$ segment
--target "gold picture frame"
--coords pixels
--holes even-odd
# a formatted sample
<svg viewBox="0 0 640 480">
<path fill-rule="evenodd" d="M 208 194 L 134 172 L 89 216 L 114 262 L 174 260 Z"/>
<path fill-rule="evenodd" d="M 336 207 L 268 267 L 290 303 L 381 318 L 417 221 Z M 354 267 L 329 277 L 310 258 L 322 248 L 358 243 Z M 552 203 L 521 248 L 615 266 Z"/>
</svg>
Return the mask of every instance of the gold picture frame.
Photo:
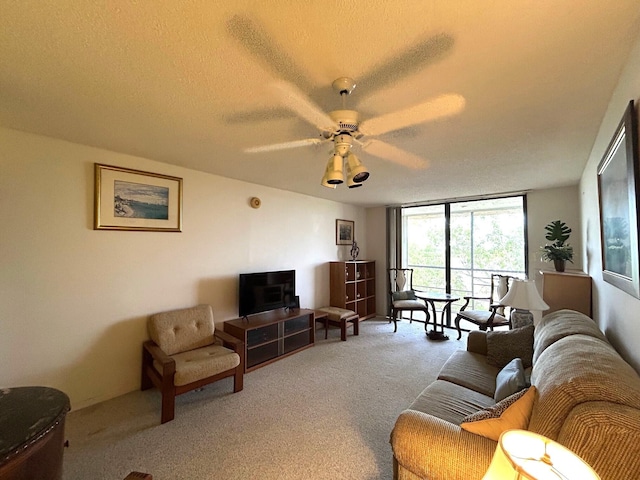
<svg viewBox="0 0 640 480">
<path fill-rule="evenodd" d="M 182 178 L 96 163 L 94 168 L 95 178 L 94 230 L 120 230 L 178 232 L 182 232 Z"/>
<path fill-rule="evenodd" d="M 352 245 L 355 237 L 354 226 L 354 221 L 340 219 L 336 219 L 336 245 Z"/>
</svg>

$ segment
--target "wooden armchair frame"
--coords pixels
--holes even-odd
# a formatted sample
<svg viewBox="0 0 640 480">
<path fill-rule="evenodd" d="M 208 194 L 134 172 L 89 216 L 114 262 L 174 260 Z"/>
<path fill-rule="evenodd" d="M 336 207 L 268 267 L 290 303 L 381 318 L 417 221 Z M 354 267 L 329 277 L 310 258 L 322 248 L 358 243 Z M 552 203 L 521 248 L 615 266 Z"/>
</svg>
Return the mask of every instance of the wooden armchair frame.
<svg viewBox="0 0 640 480">
<path fill-rule="evenodd" d="M 216 329 L 213 336 L 222 341 L 224 346 L 232 350 L 240 356 L 240 364 L 234 368 L 224 371 L 212 376 L 187 384 L 179 386 L 174 386 L 174 377 L 176 368 L 175 360 L 165 353 L 160 347 L 150 340 L 143 342 L 142 357 L 141 390 L 146 390 L 155 386 L 161 391 L 162 398 L 161 417 L 161 423 L 165 423 L 174 419 L 175 415 L 175 397 L 182 394 L 230 376 L 234 376 L 234 393 L 243 390 L 244 360 L 244 342 L 224 332 Z M 162 373 L 158 372 L 154 367 L 154 359 L 161 365 Z"/>
<path fill-rule="evenodd" d="M 500 299 L 493 298 L 497 292 L 496 280 L 502 278 L 506 279 L 507 292 L 510 287 L 512 282 L 515 277 L 507 275 L 491 274 L 490 297 L 468 296 L 464 296 L 465 302 L 457 314 L 455 320 L 455 325 L 458 332 L 458 341 L 461 337 L 462 333 L 460 326 L 460 321 L 463 320 L 478 325 L 480 330 L 485 331 L 489 329 L 492 330 L 497 326 L 506 326 L 511 327 L 510 315 L 503 315 L 504 309 L 509 307 L 496 302 Z M 487 311 L 475 310 L 466 310 L 471 300 L 484 301 L 489 304 Z"/>
<path fill-rule="evenodd" d="M 413 285 L 413 277 L 414 269 L 410 268 L 388 268 L 389 276 L 389 301 L 390 321 L 394 321 L 394 333 L 397 332 L 397 325 L 398 317 L 402 318 L 402 312 L 406 311 L 410 312 L 410 323 L 414 321 L 413 316 L 413 312 L 420 311 L 425 313 L 425 320 L 414 320 L 417 322 L 424 323 L 426 332 L 430 317 L 429 308 L 426 302 L 415 297 L 399 302 L 395 302 L 393 297 L 395 293 L 403 291 L 414 292 Z M 403 278 L 399 279 L 400 273 Z"/>
</svg>

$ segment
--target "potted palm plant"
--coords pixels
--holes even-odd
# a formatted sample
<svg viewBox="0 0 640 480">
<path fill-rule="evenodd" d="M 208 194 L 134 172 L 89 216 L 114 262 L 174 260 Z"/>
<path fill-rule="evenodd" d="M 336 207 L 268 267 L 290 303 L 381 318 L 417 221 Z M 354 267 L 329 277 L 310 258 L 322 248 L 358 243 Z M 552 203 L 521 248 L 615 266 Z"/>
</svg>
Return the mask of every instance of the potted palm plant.
<svg viewBox="0 0 640 480">
<path fill-rule="evenodd" d="M 554 266 L 556 271 L 561 272 L 565 270 L 566 261 L 573 263 L 573 247 L 568 243 L 566 243 L 569 238 L 572 231 L 565 223 L 559 220 L 555 220 L 547 225 L 545 229 L 547 232 L 545 238 L 553 243 L 547 244 L 541 248 L 542 256 L 542 261 L 554 261 Z"/>
</svg>

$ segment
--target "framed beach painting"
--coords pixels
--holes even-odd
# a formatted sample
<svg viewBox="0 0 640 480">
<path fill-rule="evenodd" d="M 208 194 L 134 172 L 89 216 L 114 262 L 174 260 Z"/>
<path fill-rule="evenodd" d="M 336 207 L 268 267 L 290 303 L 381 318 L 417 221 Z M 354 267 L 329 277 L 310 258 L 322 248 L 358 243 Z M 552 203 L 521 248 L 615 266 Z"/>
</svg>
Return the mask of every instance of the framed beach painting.
<svg viewBox="0 0 640 480">
<path fill-rule="evenodd" d="M 354 238 L 354 221 L 338 219 L 336 221 L 336 245 L 352 245 Z"/>
<path fill-rule="evenodd" d="M 127 230 L 180 232 L 182 228 L 182 178 L 100 164 L 95 164 L 95 197 L 94 228 L 98 230 Z"/>
<path fill-rule="evenodd" d="M 603 280 L 640 299 L 639 248 L 638 240 L 640 221 L 639 213 L 640 169 L 638 153 L 637 123 L 633 100 L 628 106 L 620 123 L 597 169 L 600 213 L 600 223 L 602 254 L 602 270 Z"/>
</svg>

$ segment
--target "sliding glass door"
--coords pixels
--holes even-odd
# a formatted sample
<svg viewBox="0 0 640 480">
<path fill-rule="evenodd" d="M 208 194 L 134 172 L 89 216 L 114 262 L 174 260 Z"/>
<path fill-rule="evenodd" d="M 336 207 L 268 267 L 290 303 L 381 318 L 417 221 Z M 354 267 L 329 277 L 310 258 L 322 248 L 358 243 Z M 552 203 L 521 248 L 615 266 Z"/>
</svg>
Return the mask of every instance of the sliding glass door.
<svg viewBox="0 0 640 480">
<path fill-rule="evenodd" d="M 491 272 L 525 277 L 527 269 L 526 252 L 526 196 L 520 196 L 461 202 L 452 202 L 426 206 L 402 207 L 401 212 L 401 223 L 398 248 L 400 264 L 414 269 L 414 289 L 419 290 L 450 293 L 461 298 L 466 295 L 477 296 L 488 296 Z M 454 312 L 462 305 L 461 301 L 453 305 Z"/>
</svg>

